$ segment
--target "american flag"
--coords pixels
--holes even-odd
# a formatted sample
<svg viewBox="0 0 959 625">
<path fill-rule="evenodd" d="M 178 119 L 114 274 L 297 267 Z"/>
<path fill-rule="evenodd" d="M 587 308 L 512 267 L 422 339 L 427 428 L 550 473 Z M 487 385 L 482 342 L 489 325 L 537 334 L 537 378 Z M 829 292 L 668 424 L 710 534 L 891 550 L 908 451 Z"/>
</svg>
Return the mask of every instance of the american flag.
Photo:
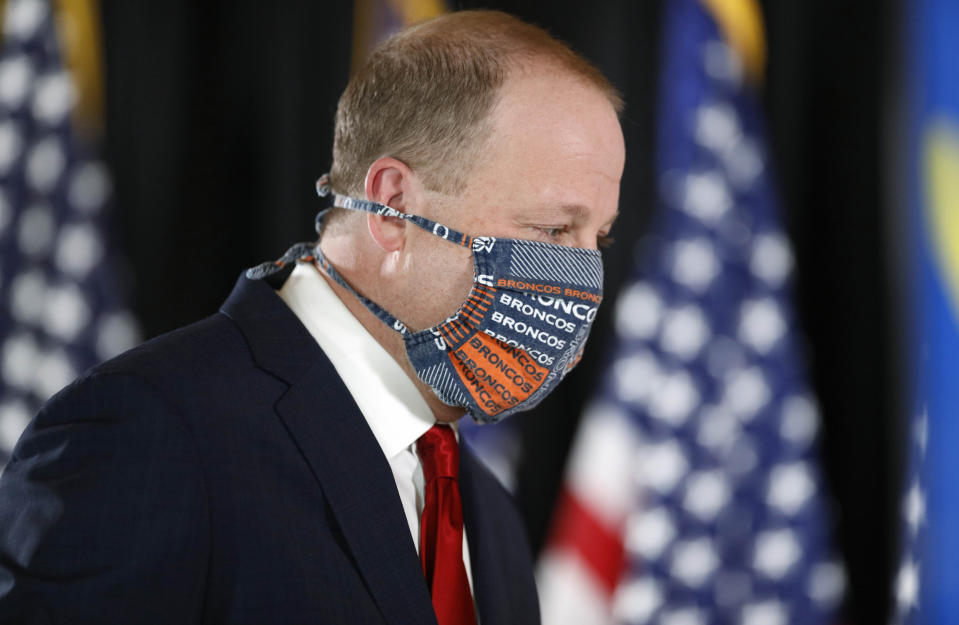
<svg viewBox="0 0 959 625">
<path fill-rule="evenodd" d="M 942 580 L 921 580 L 920 574 L 924 560 L 928 559 L 926 539 L 926 510 L 928 469 L 925 465 L 929 428 L 928 409 L 920 409 L 911 421 L 907 439 L 910 462 L 901 504 L 902 536 L 902 557 L 893 584 L 894 613 L 892 622 L 901 625 L 911 625 L 923 623 L 933 624 L 947 622 L 940 617 L 955 612 L 941 611 L 948 595 L 940 592 L 932 593 L 931 601 L 927 600 L 924 611 L 920 612 L 921 581 L 925 581 L 928 586 L 941 587 Z M 950 587 L 949 595 L 955 589 Z"/>
<path fill-rule="evenodd" d="M 782 230 L 758 108 L 747 72 L 750 64 L 741 34 L 729 20 L 749 12 L 759 20 L 753 3 L 671 0 L 665 4 L 657 161 L 658 209 L 649 237 L 638 246 L 635 273 L 619 296 L 615 315 L 616 339 L 600 389 L 585 411 L 571 458 L 552 533 L 537 574 L 545 624 L 771 625 L 833 623 L 844 593 L 844 570 L 833 556 L 821 475 L 816 463 L 817 405 L 804 376 L 789 288 L 793 259 Z M 722 12 L 731 7 L 741 9 L 734 17 Z"/>
<path fill-rule="evenodd" d="M 46 0 L 10 0 L 6 3 L 0 57 L 0 466 L 4 466 L 23 429 L 42 403 L 85 369 L 134 345 L 138 339 L 135 324 L 121 302 L 117 278 L 118 258 L 106 240 L 107 207 L 111 186 L 105 167 L 87 154 L 74 133 L 72 115 L 78 94 L 61 58 L 51 6 Z"/>
</svg>

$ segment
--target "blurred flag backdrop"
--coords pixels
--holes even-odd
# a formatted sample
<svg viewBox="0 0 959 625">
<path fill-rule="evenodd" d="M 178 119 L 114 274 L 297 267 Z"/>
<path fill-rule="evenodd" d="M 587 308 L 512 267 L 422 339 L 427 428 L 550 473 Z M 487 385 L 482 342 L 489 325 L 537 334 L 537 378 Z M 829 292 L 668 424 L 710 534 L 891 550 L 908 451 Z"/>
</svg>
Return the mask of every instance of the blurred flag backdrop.
<svg viewBox="0 0 959 625">
<path fill-rule="evenodd" d="M 62 58 L 58 32 L 72 32 L 73 45 L 88 52 L 99 44 L 89 38 L 96 6 L 84 1 L 62 2 L 61 29 L 56 29 L 51 4 L 46 0 L 7 0 L 4 9 L 2 50 L 0 54 L 0 466 L 4 465 L 23 428 L 44 401 L 86 368 L 133 346 L 138 340 L 135 324 L 123 305 L 117 270 L 120 262 L 110 241 L 107 208 L 111 185 L 103 165 L 91 156 L 75 127 L 79 92 Z M 90 70 L 86 61 L 78 66 Z"/>
<path fill-rule="evenodd" d="M 959 298 L 959 57 L 956 46 L 959 41 L 959 4 L 953 0 L 919 0 L 905 4 L 908 49 L 906 91 L 910 106 L 908 154 L 910 248 L 909 287 L 911 354 L 914 408 L 905 439 L 911 449 L 902 505 L 903 554 L 894 589 L 896 622 L 935 625 L 956 622 L 959 614 L 959 497 L 954 476 L 959 475 Z"/>
<path fill-rule="evenodd" d="M 640 243 L 634 277 L 617 300 L 615 341 L 599 391 L 586 410 L 572 453 L 551 536 L 540 563 L 539 584 L 545 625 L 620 623 L 780 625 L 834 623 L 844 587 L 844 572 L 833 556 L 826 505 L 816 451 L 819 414 L 805 377 L 790 292 L 792 254 L 782 229 L 754 86 L 762 74 L 764 47 L 760 14 L 752 0 L 672 0 L 665 2 L 657 161 L 659 207 L 648 239 Z"/>
</svg>

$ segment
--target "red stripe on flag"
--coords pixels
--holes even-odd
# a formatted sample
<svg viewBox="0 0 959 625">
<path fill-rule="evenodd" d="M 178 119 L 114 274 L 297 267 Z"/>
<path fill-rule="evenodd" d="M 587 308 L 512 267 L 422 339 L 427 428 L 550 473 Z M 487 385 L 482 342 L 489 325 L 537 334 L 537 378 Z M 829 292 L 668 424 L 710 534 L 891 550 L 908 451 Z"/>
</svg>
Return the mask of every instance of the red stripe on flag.
<svg viewBox="0 0 959 625">
<path fill-rule="evenodd" d="M 603 525 L 582 502 L 565 488 L 560 491 L 555 524 L 553 528 L 550 543 L 552 547 L 571 549 L 579 555 L 609 594 L 613 593 L 618 584 L 625 565 L 625 555 L 621 535 Z"/>
</svg>

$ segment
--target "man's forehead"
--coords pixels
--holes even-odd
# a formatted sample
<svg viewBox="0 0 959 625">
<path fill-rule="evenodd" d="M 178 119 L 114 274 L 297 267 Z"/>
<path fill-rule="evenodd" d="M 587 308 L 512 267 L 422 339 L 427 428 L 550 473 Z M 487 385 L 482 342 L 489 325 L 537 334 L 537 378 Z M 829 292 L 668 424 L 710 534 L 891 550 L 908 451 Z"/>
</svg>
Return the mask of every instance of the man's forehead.
<svg viewBox="0 0 959 625">
<path fill-rule="evenodd" d="M 490 118 L 491 132 L 467 176 L 465 194 L 490 208 L 505 211 L 514 223 L 566 224 L 587 223 L 600 227 L 611 223 L 617 215 L 617 198 L 624 158 L 623 140 L 618 117 L 612 105 L 601 91 L 573 76 L 544 67 L 540 72 L 525 71 L 512 76 L 506 83 Z"/>
<path fill-rule="evenodd" d="M 494 139 L 507 143 L 520 143 L 539 140 L 549 141 L 561 127 L 566 131 L 563 141 L 591 144 L 595 134 L 602 133 L 609 142 L 609 150 L 617 150 L 623 142 L 618 117 L 612 104 L 599 89 L 566 72 L 558 72 L 545 64 L 539 71 L 513 73 L 501 88 L 498 99 L 490 118 Z M 574 128 L 582 130 L 577 134 L 568 133 Z"/>
</svg>

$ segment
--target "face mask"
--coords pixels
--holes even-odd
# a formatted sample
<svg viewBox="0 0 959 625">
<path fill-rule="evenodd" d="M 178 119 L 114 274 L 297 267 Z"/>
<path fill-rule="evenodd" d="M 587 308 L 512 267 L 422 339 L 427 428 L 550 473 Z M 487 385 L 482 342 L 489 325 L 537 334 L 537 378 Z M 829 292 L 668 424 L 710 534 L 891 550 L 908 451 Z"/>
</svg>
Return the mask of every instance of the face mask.
<svg viewBox="0 0 959 625">
<path fill-rule="evenodd" d="M 489 423 L 537 405 L 579 361 L 602 296 L 603 266 L 599 251 L 526 240 L 489 237 L 472 237 L 421 216 L 406 214 L 376 202 L 333 194 L 333 206 L 403 219 L 450 243 L 471 249 L 474 266 L 474 282 L 468 297 L 458 311 L 438 325 L 415 333 L 386 309 L 357 293 L 324 257 L 318 245 L 299 244 L 276 263 L 266 263 L 252 270 L 278 268 L 293 258 L 312 260 L 323 272 L 358 298 L 376 317 L 403 336 L 407 355 L 418 377 L 429 386 L 444 404 L 463 407 L 477 422 Z M 316 183 L 321 197 L 330 193 L 326 175 Z M 325 211 L 317 215 L 317 233 L 321 231 Z"/>
</svg>

